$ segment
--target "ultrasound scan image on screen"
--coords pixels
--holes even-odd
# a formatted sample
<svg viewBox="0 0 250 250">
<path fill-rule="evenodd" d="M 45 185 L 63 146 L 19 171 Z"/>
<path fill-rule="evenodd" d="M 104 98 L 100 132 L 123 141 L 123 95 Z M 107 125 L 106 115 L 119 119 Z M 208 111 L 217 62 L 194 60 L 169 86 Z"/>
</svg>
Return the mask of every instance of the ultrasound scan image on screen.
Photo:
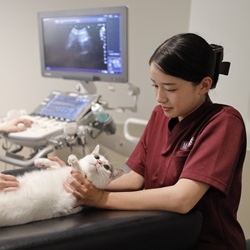
<svg viewBox="0 0 250 250">
<path fill-rule="evenodd" d="M 64 19 L 62 20 L 58 19 L 57 21 L 49 20 L 44 24 L 46 32 L 45 39 L 46 47 L 45 56 L 45 64 L 47 68 L 60 69 L 65 69 L 69 68 L 81 71 L 85 71 L 90 70 L 104 72 L 108 70 L 106 40 L 106 24 L 101 22 L 93 23 L 82 22 L 78 23 L 77 20 L 68 20 Z M 118 65 L 110 64 L 111 70 L 116 71 L 117 73 L 121 71 L 121 67 Z M 57 36 L 53 37 L 56 31 Z M 115 59 L 119 60 L 119 57 Z"/>
</svg>

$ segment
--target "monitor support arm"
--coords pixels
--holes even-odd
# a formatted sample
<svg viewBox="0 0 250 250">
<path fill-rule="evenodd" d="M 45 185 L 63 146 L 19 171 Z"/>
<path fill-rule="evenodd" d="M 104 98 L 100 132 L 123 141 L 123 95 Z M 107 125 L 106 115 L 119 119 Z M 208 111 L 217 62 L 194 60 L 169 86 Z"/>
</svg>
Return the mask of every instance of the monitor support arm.
<svg viewBox="0 0 250 250">
<path fill-rule="evenodd" d="M 128 110 L 133 112 L 137 112 L 137 107 L 138 97 L 140 93 L 140 88 L 130 83 L 128 83 L 128 95 L 133 97 L 134 101 L 134 105 L 132 106 L 123 106 L 113 107 L 109 107 L 108 102 L 104 101 L 100 101 L 100 102 L 105 109 L 108 110 L 112 110 L 122 113 L 120 112 L 124 112 Z M 75 87 L 77 91 L 77 92 L 82 93 L 96 94 L 97 90 L 95 85 L 93 81 L 89 81 L 88 80 L 84 81 L 81 81 L 77 83 Z M 111 91 L 115 91 L 114 87 L 110 88 L 109 86 L 109 88 Z"/>
<path fill-rule="evenodd" d="M 96 94 L 97 90 L 96 91 L 96 87 L 93 81 L 80 81 L 80 82 L 76 84 L 75 88 L 77 92 L 82 93 Z"/>
</svg>

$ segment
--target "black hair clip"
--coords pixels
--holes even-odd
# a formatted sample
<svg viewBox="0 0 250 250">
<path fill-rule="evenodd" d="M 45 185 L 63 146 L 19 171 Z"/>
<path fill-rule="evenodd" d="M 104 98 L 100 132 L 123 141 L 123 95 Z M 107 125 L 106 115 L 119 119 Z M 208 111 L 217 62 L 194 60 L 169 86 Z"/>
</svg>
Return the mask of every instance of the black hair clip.
<svg viewBox="0 0 250 250">
<path fill-rule="evenodd" d="M 218 69 L 217 75 L 218 74 L 228 75 L 229 73 L 230 66 L 230 62 L 226 62 L 222 61 L 223 59 L 223 54 L 224 48 L 222 46 L 214 44 L 210 44 L 211 47 L 214 53 L 215 61 L 215 73 Z"/>
</svg>

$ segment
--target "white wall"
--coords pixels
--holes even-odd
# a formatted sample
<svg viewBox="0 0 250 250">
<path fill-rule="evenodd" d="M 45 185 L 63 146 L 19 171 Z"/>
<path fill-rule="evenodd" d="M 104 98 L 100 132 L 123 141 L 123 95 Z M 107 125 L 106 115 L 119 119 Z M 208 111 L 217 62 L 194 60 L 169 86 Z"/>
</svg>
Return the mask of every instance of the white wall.
<svg viewBox="0 0 250 250">
<path fill-rule="evenodd" d="M 250 17 L 249 13 L 250 7 L 250 0 L 241 0 L 237 1 L 231 0 L 219 0 L 221 1 L 212 0 L 208 1 L 204 0 L 192 0 L 190 15 L 190 20 L 189 31 L 199 33 L 210 43 L 215 43 L 224 46 L 224 61 L 231 61 L 229 76 L 225 76 L 221 75 L 216 89 L 211 91 L 211 96 L 214 101 L 228 104 L 233 106 L 240 111 L 247 125 L 248 135 L 250 132 L 250 104 L 249 100 L 250 90 L 249 76 L 250 60 L 250 48 L 249 44 L 250 36 L 250 28 L 249 30 Z M 250 145 L 247 146 L 250 150 Z"/>
<path fill-rule="evenodd" d="M 132 116 L 147 119 L 155 103 L 154 94 L 149 80 L 148 65 L 148 59 L 157 45 L 168 37 L 176 33 L 187 31 L 188 28 L 190 1 L 161 0 L 149 1 L 119 0 L 86 0 L 82 1 L 76 0 L 21 0 L 0 0 L 0 32 L 1 40 L 0 53 L 1 97 L 0 115 L 4 115 L 7 110 L 23 108 L 30 112 L 54 89 L 73 91 L 76 82 L 63 80 L 42 78 L 40 72 L 40 64 L 38 38 L 37 23 L 37 12 L 51 10 L 85 8 L 100 6 L 114 6 L 125 5 L 129 6 L 129 79 L 131 83 L 140 87 L 141 91 L 138 104 L 138 113 L 128 112 L 124 114 L 116 113 L 112 114 L 117 121 L 123 121 L 128 117 Z M 127 95 L 127 85 L 115 84 L 116 89 L 115 94 L 107 90 L 108 84 L 104 83 L 96 83 L 98 90 L 109 102 L 111 106 L 119 105 L 131 106 L 133 99 Z M 125 91 L 125 97 L 121 101 L 121 96 L 124 96 Z"/>
<path fill-rule="evenodd" d="M 236 107 L 241 113 L 247 125 L 248 133 L 248 138 L 250 139 L 249 135 L 250 105 L 249 101 L 250 87 L 249 77 L 250 61 L 250 48 L 249 44 L 250 38 L 250 30 L 249 26 L 250 22 L 250 17 L 249 13 L 250 7 L 250 0 L 240 0 L 236 1 L 232 0 L 192 0 L 191 5 L 189 31 L 191 32 L 195 32 L 203 36 L 210 43 L 215 43 L 224 46 L 224 61 L 231 61 L 231 68 L 228 76 L 221 75 L 216 89 L 212 90 L 210 95 L 215 102 L 225 103 Z M 247 238 L 250 238 L 250 218 L 249 214 L 250 208 L 250 171 L 249 167 L 250 161 L 250 151 L 248 151 L 246 157 L 243 174 L 243 187 L 240 207 L 238 215 L 245 232 Z M 250 145 L 248 145 L 248 149 L 250 150 Z"/>
</svg>

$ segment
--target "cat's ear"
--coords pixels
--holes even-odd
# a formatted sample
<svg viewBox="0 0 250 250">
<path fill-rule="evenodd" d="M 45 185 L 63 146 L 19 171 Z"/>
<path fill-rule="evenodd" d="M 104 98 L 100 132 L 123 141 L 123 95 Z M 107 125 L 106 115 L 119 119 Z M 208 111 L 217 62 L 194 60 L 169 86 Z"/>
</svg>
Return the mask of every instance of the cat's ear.
<svg viewBox="0 0 250 250">
<path fill-rule="evenodd" d="M 99 151 L 100 147 L 98 143 L 92 152 L 92 154 L 99 154 Z"/>
<path fill-rule="evenodd" d="M 113 180 L 121 176 L 125 173 L 124 169 L 118 168 L 120 169 L 114 169 L 112 173 L 111 179 Z"/>
</svg>

